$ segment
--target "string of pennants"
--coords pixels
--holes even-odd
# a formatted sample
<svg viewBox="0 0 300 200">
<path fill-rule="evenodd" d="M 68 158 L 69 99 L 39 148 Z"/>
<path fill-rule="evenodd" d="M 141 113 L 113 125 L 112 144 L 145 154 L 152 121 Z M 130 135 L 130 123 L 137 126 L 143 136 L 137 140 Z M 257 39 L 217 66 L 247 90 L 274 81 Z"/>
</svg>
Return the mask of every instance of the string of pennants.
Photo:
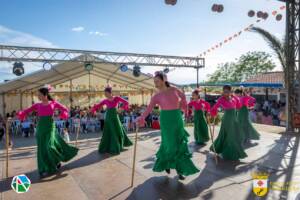
<svg viewBox="0 0 300 200">
<path fill-rule="evenodd" d="M 69 84 L 60 84 L 58 85 L 54 85 L 53 88 L 56 89 L 70 89 L 72 88 L 74 90 L 83 90 L 91 88 L 89 89 L 94 90 L 102 90 L 107 86 L 105 85 L 95 85 L 97 86 L 89 85 L 91 86 L 83 84 L 74 85 L 74 83 L 71 87 Z M 132 87 L 125 85 L 118 84 L 114 84 L 111 86 L 115 88 L 119 88 L 123 89 L 125 88 L 128 89 L 133 89 Z"/>
<path fill-rule="evenodd" d="M 86 93 L 85 91 L 75 91 L 72 93 L 72 97 L 81 97 L 86 96 L 95 97 L 99 97 L 97 96 L 103 97 L 104 95 L 104 93 L 103 92 L 95 91 Z M 154 91 L 146 90 L 142 92 L 140 91 L 116 91 L 114 92 L 115 94 L 122 93 L 126 94 L 130 96 L 148 95 L 152 95 Z M 59 98 L 63 98 L 69 95 L 71 93 L 67 92 L 53 92 L 52 96 Z M 6 96 L 9 97 L 19 97 L 20 93 L 14 92 L 9 92 L 11 93 L 6 93 Z M 27 93 L 22 93 L 23 97 L 30 97 L 35 96 L 35 94 Z"/>
<path fill-rule="evenodd" d="M 205 51 L 202 52 L 199 56 L 199 57 L 203 57 L 212 52 L 215 50 L 216 50 L 229 43 L 240 36 L 243 32 L 246 32 L 250 30 L 254 25 L 259 23 L 263 21 L 263 20 L 267 20 L 268 17 L 259 16 L 261 15 L 261 11 L 260 11 L 257 13 L 259 18 L 262 18 L 256 20 L 255 23 L 248 25 L 239 31 L 233 34 L 228 37 L 227 37 L 222 41 L 214 45 L 210 48 Z M 282 6 L 278 9 L 280 10 L 276 10 L 272 11 L 272 15 L 276 17 L 276 20 L 281 20 L 282 16 L 281 14 L 277 14 L 281 11 L 286 9 L 286 6 Z M 251 13 L 255 11 L 250 11 Z M 254 15 L 250 16 L 249 14 L 249 17 L 251 17 Z"/>
</svg>

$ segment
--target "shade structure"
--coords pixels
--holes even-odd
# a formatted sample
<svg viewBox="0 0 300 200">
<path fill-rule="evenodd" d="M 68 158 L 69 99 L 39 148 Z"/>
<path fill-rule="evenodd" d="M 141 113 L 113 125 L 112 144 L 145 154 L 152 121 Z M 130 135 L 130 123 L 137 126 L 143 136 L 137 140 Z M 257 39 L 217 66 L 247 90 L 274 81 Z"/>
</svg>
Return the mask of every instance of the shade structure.
<svg viewBox="0 0 300 200">
<path fill-rule="evenodd" d="M 135 96 L 135 98 L 128 99 L 134 101 L 131 103 L 148 103 L 149 100 L 154 90 L 154 85 L 151 74 L 142 74 L 138 77 L 133 76 L 133 72 L 130 68 L 125 72 L 120 70 L 120 66 L 106 63 L 92 63 L 93 69 L 89 71 L 85 67 L 85 63 L 73 61 L 75 62 L 65 62 L 54 65 L 50 70 L 45 70 L 43 69 L 0 84 L 0 113 L 3 114 L 29 106 L 33 101 L 37 101 L 35 91 L 46 84 L 54 86 L 53 92 L 59 100 L 63 99 L 63 103 L 67 103 L 70 101 L 70 97 L 73 96 L 73 99 L 78 98 L 86 98 L 91 96 L 95 98 L 92 100 L 78 101 L 78 105 L 91 105 L 104 97 L 103 92 L 104 87 L 109 84 L 118 95 Z"/>
<path fill-rule="evenodd" d="M 0 84 L 0 93 L 4 93 L 14 91 L 22 92 L 38 88 L 46 84 L 56 85 L 65 82 L 69 80 L 78 78 L 85 75 L 90 73 L 85 68 L 85 63 L 71 62 L 64 62 L 66 63 L 61 63 L 54 66 L 49 70 L 40 70 L 23 76 L 19 78 L 14 79 L 5 83 Z M 119 84 L 123 84 L 135 89 L 153 89 L 154 87 L 153 81 L 151 76 L 144 74 L 138 77 L 133 77 L 131 68 L 125 72 L 119 71 L 120 66 L 111 64 L 103 63 L 96 63 L 92 65 L 95 66 L 94 67 L 90 74 L 106 80 L 109 82 L 114 82 Z"/>
<path fill-rule="evenodd" d="M 207 87 L 220 87 L 226 85 L 228 85 L 236 87 L 247 87 L 264 88 L 282 88 L 284 87 L 282 83 L 246 83 L 242 82 L 240 83 L 203 83 L 199 84 L 200 86 Z"/>
</svg>

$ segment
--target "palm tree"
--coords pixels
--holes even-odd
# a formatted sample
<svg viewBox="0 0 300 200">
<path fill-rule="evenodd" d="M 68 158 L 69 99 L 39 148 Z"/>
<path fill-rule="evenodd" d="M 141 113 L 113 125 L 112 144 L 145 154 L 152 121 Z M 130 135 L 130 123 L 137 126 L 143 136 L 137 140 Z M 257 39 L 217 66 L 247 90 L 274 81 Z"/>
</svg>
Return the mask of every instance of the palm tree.
<svg viewBox="0 0 300 200">
<path fill-rule="evenodd" d="M 288 78 L 287 73 L 287 65 L 286 61 L 287 57 L 287 46 L 286 41 L 285 39 L 281 40 L 276 37 L 276 36 L 265 30 L 261 28 L 257 27 L 253 27 L 249 30 L 256 33 L 257 33 L 263 37 L 263 38 L 268 44 L 272 50 L 273 50 L 281 64 L 283 72 L 284 72 L 284 81 L 286 87 L 287 85 Z"/>
</svg>

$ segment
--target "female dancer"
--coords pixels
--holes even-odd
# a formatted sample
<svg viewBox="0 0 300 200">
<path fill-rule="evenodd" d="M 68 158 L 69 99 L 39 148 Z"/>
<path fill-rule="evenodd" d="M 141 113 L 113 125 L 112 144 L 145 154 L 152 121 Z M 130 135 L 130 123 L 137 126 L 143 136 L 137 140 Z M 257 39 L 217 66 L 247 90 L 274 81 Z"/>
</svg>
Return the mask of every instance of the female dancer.
<svg viewBox="0 0 300 200">
<path fill-rule="evenodd" d="M 248 95 L 240 89 L 236 89 L 235 92 L 235 94 L 239 99 L 242 107 L 238 110 L 238 116 L 237 114 L 239 124 L 241 128 L 243 131 L 242 133 L 244 134 L 242 138 L 242 144 L 245 143 L 249 143 L 251 139 L 252 140 L 258 140 L 260 137 L 259 133 L 256 131 L 251 122 L 248 109 L 249 108 L 254 106 L 256 100 L 252 97 L 249 95 Z"/>
<path fill-rule="evenodd" d="M 199 92 L 198 90 L 194 90 L 192 94 L 192 96 L 193 100 L 187 105 L 194 108 L 194 135 L 196 143 L 196 144 L 201 145 L 205 144 L 209 139 L 208 127 L 207 124 L 204 112 L 203 111 L 209 112 L 210 111 L 210 107 L 209 103 L 204 100 L 200 98 Z"/>
<path fill-rule="evenodd" d="M 145 119 L 153 109 L 155 105 L 159 105 L 161 109 L 160 116 L 160 126 L 162 139 L 160 147 L 156 155 L 157 159 L 153 168 L 153 171 L 157 172 L 161 172 L 165 170 L 169 174 L 171 169 L 176 169 L 178 175 L 180 180 L 184 180 L 186 176 L 199 172 L 200 171 L 196 168 L 191 159 L 192 155 L 188 149 L 188 134 L 184 128 L 184 125 L 182 116 L 181 107 L 185 112 L 187 108 L 186 98 L 184 94 L 176 88 L 170 86 L 165 75 L 161 72 L 157 72 L 155 75 L 154 80 L 155 87 L 159 90 L 158 93 L 153 96 L 149 105 L 146 110 L 137 120 L 141 124 L 145 124 Z"/>
<path fill-rule="evenodd" d="M 240 109 L 240 103 L 238 98 L 232 95 L 231 86 L 225 85 L 223 88 L 223 96 L 218 99 L 216 103 L 211 110 L 211 116 L 214 117 L 217 115 L 218 109 L 221 106 L 224 111 L 224 115 L 223 116 L 220 130 L 218 136 L 214 142 L 213 146 L 210 147 L 210 150 L 215 151 L 219 154 L 225 159 L 230 160 L 238 160 L 247 157 L 247 154 L 245 153 L 240 141 L 241 141 L 241 130 L 238 123 L 236 115 L 236 109 Z"/>
<path fill-rule="evenodd" d="M 38 92 L 38 97 L 41 102 L 33 105 L 29 108 L 22 111 L 18 112 L 19 119 L 23 121 L 30 112 L 36 111 L 39 118 L 38 120 L 36 132 L 37 146 L 37 158 L 38 170 L 41 178 L 42 178 L 52 173 L 55 173 L 61 166 L 60 161 L 66 162 L 73 158 L 77 153 L 78 149 L 74 147 L 67 144 L 60 136 L 57 131 L 53 118 L 54 111 L 57 109 L 61 111 L 60 117 L 63 119 L 68 119 L 68 110 L 66 107 L 54 100 L 52 98 L 49 93 L 50 89 L 49 85 L 39 89 Z"/>
<path fill-rule="evenodd" d="M 102 100 L 99 104 L 94 105 L 91 110 L 91 111 L 94 115 L 97 110 L 102 108 L 102 106 L 106 105 L 107 107 L 106 115 L 104 124 L 104 128 L 103 133 L 100 144 L 98 149 L 99 153 L 121 154 L 120 153 L 124 147 L 127 147 L 132 145 L 132 143 L 129 139 L 126 134 L 126 132 L 120 121 L 116 108 L 120 101 L 123 105 L 122 108 L 126 110 L 128 110 L 128 102 L 120 97 L 116 97 L 112 95 L 112 89 L 111 87 L 107 87 L 104 91 L 107 99 Z"/>
</svg>

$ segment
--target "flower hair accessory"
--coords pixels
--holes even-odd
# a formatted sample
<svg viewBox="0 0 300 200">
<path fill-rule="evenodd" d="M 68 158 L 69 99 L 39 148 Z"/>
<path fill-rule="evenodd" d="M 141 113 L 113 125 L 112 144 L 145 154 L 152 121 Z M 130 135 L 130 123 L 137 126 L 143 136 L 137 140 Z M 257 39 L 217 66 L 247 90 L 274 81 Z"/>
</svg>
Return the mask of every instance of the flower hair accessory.
<svg viewBox="0 0 300 200">
<path fill-rule="evenodd" d="M 43 88 L 47 88 L 49 92 L 54 88 L 50 85 L 48 84 L 47 84 L 43 86 L 45 87 Z"/>
</svg>

